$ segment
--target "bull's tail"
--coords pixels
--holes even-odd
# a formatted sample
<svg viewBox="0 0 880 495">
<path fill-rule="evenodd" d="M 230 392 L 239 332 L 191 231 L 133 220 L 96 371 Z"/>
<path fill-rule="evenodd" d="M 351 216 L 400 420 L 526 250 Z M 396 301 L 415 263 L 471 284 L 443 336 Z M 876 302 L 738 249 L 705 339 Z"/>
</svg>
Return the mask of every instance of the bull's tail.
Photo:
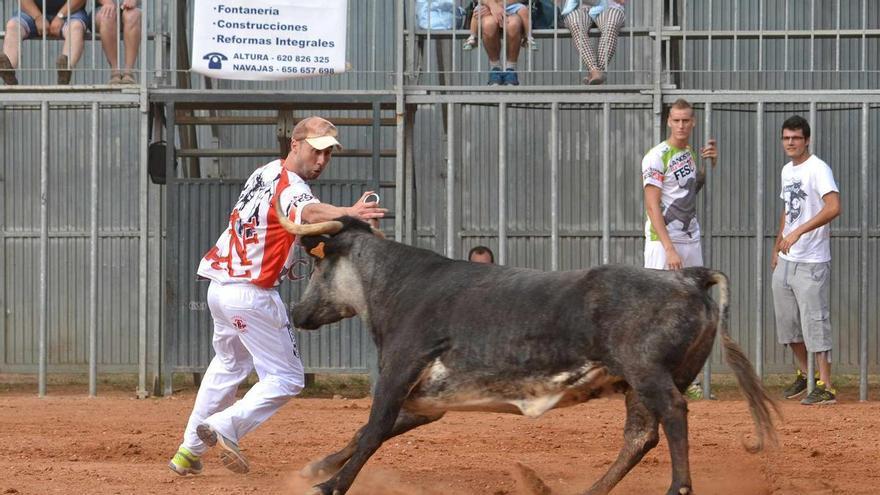
<svg viewBox="0 0 880 495">
<path fill-rule="evenodd" d="M 781 418 L 781 412 L 777 403 L 768 395 L 748 358 L 741 348 L 730 336 L 728 323 L 729 319 L 729 281 L 727 276 L 720 272 L 716 271 L 711 274 L 712 281 L 718 286 L 720 295 L 719 300 L 719 319 L 718 330 L 721 336 L 727 362 L 735 374 L 739 387 L 746 397 L 756 430 L 756 445 L 745 445 L 746 450 L 752 453 L 762 451 L 767 440 L 774 445 L 778 442 L 770 410 L 771 406 Z"/>
</svg>

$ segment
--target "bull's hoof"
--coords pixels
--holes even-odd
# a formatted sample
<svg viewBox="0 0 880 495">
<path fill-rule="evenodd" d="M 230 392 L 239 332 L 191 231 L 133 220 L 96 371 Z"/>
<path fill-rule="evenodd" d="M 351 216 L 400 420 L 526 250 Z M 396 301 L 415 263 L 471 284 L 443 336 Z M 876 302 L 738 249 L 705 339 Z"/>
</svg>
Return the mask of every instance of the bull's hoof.
<svg viewBox="0 0 880 495">
<path fill-rule="evenodd" d="M 329 474 L 323 469 L 319 467 L 320 463 L 314 462 L 310 463 L 301 469 L 299 473 L 301 477 L 308 479 L 326 478 Z"/>
<path fill-rule="evenodd" d="M 306 495 L 342 495 L 343 491 L 336 489 L 332 489 L 324 484 L 314 486 L 308 491 Z"/>
</svg>

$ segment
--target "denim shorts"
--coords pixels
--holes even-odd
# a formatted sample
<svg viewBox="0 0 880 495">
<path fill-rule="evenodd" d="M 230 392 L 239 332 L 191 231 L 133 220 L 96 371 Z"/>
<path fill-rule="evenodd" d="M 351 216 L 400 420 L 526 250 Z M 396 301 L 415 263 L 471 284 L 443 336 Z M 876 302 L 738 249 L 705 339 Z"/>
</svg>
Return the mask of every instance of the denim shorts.
<svg viewBox="0 0 880 495">
<path fill-rule="evenodd" d="M 506 13 L 510 15 L 514 15 L 515 14 L 520 10 L 524 8 L 527 8 L 527 6 L 521 3 L 512 3 L 507 5 L 506 9 Z"/>
<path fill-rule="evenodd" d="M 24 39 L 40 38 L 37 32 L 36 24 L 34 18 L 24 12 L 14 12 L 12 18 L 18 18 L 18 22 L 24 27 L 25 33 Z M 72 13 L 69 18 L 65 21 L 64 25 L 71 21 L 76 21 L 82 23 L 86 31 L 91 30 L 91 16 L 85 9 L 81 9 Z M 47 26 L 58 13 L 45 16 Z"/>
</svg>

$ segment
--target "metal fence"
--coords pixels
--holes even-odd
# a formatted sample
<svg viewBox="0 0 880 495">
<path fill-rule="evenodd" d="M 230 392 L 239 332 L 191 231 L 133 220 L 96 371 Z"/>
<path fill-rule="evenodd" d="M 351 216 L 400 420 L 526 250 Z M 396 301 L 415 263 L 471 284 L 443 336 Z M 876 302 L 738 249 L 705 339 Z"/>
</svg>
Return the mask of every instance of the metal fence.
<svg viewBox="0 0 880 495">
<path fill-rule="evenodd" d="M 86 56 L 70 88 L 50 88 L 59 41 L 25 41 L 21 81 L 36 86 L 0 87 L 0 155 L 3 159 L 0 253 L 3 286 L 0 293 L 0 372 L 41 372 L 41 393 L 47 371 L 139 371 L 141 392 L 170 390 L 170 373 L 199 371 L 211 356 L 203 287 L 193 280 L 194 263 L 219 232 L 228 202 L 254 167 L 275 156 L 279 130 L 307 112 L 321 112 L 341 122 L 350 156 L 336 157 L 320 193 L 344 204 L 364 184 L 376 180 L 394 214 L 383 225 L 396 239 L 459 257 L 475 244 L 491 245 L 502 263 L 548 270 L 582 268 L 608 262 L 641 264 L 643 211 L 638 169 L 642 154 L 664 136 L 663 106 L 682 96 L 697 105 L 696 145 L 717 137 L 723 159 L 711 173 L 700 211 L 706 263 L 728 272 L 734 285 L 732 330 L 762 373 L 787 371 L 792 360 L 775 341 L 769 285 L 768 258 L 779 212 L 778 177 L 784 158 L 776 140 L 782 118 L 796 112 L 809 117 L 814 127 L 813 150 L 831 165 L 841 188 L 843 215 L 832 224 L 835 371 L 860 372 L 866 399 L 866 373 L 879 371 L 878 265 L 880 220 L 871 192 L 880 186 L 880 176 L 869 164 L 880 138 L 880 3 L 871 1 L 663 0 L 627 2 L 625 26 L 604 87 L 582 86 L 583 68 L 550 2 L 540 1 L 553 25 L 533 29 L 539 50 L 524 50 L 520 60 L 521 87 L 485 88 L 487 62 L 483 48 L 462 52 L 467 27 L 428 29 L 418 24 L 418 8 L 441 0 L 350 1 L 349 10 L 350 72 L 332 77 L 269 83 L 211 80 L 188 72 L 186 48 L 193 14 L 185 2 L 143 1 L 144 25 L 137 85 L 122 89 L 98 86 L 108 75 L 98 39 L 86 41 Z M 353 322 L 341 329 L 300 335 L 306 365 L 316 371 L 364 371 L 371 357 L 364 331 Z M 169 186 L 146 185 L 147 142 L 167 139 Z M 295 302 L 300 285 L 290 283 L 284 298 Z M 18 2 L 6 0 L 0 7 L 6 20 Z M 83 180 L 97 169 L 98 186 Z M 723 367 L 716 350 L 710 366 Z"/>
</svg>

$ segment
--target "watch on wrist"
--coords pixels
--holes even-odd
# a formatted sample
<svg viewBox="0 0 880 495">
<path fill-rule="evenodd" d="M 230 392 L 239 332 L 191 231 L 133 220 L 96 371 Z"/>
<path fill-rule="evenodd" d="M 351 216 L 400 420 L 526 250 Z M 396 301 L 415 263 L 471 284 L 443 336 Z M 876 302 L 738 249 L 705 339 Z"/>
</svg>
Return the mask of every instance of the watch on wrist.
<svg viewBox="0 0 880 495">
<path fill-rule="evenodd" d="M 66 18 L 66 14 L 63 12 L 59 12 L 57 16 L 58 17 L 63 20 L 67 19 Z"/>
</svg>

